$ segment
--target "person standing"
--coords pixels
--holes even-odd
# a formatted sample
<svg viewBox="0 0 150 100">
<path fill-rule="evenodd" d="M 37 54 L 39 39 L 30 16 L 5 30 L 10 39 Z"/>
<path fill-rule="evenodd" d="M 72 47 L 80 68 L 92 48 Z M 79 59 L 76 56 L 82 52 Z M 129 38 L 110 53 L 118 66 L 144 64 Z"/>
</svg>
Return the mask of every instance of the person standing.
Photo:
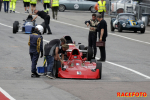
<svg viewBox="0 0 150 100">
<path fill-rule="evenodd" d="M 7 13 L 8 13 L 9 7 L 9 0 L 3 0 L 4 2 L 4 12 Z"/>
<path fill-rule="evenodd" d="M 37 0 L 30 0 L 31 8 L 32 14 L 33 14 L 35 9 L 36 9 Z"/>
<path fill-rule="evenodd" d="M 94 60 L 97 52 L 96 44 L 97 36 L 97 29 L 98 21 L 96 19 L 96 14 L 92 14 L 92 19 L 88 21 L 85 21 L 85 23 L 87 26 L 88 27 L 90 25 L 89 35 L 88 40 L 88 47 L 89 45 L 92 49 L 92 46 L 94 50 L 94 54 L 93 58 Z"/>
<path fill-rule="evenodd" d="M 50 6 L 50 0 L 43 0 L 43 3 L 44 11 L 48 14 Z"/>
<path fill-rule="evenodd" d="M 10 0 L 10 13 L 13 11 L 15 14 L 16 2 L 18 0 Z"/>
<path fill-rule="evenodd" d="M 61 63 L 62 65 L 63 63 L 65 51 L 70 47 L 66 44 L 65 45 L 66 41 L 64 38 L 60 38 L 62 39 L 54 39 L 49 42 L 50 43 L 45 44 L 44 49 L 44 56 L 46 57 L 47 65 L 47 75 L 46 76 L 52 79 L 54 78 L 53 76 L 52 69 L 53 71 L 54 60 L 59 60 Z M 59 54 L 62 54 L 62 59 L 60 59 Z"/>
<path fill-rule="evenodd" d="M 0 11 L 1 13 L 2 1 L 2 0 L 0 0 Z"/>
<path fill-rule="evenodd" d="M 104 12 L 106 12 L 107 11 L 106 6 L 106 1 L 105 0 L 102 0 L 98 1 L 98 13 L 102 15 L 102 18 L 104 18 Z"/>
<path fill-rule="evenodd" d="M 47 35 L 48 34 L 52 34 L 52 33 L 49 26 L 50 21 L 50 17 L 46 12 L 42 11 L 34 10 L 34 13 L 37 15 L 33 18 L 32 22 L 33 21 L 39 16 L 43 19 L 44 19 L 45 24 L 48 31 Z"/>
<path fill-rule="evenodd" d="M 53 19 L 56 19 L 57 21 L 57 17 L 59 5 L 59 0 L 51 0 L 51 5 L 52 11 Z"/>
<path fill-rule="evenodd" d="M 31 0 L 23 0 L 25 11 L 25 13 L 29 13 L 30 1 Z"/>
<path fill-rule="evenodd" d="M 106 43 L 107 31 L 107 24 L 105 20 L 103 19 L 101 14 L 98 14 L 97 17 L 97 21 L 98 19 L 99 23 L 97 27 L 97 31 L 99 32 L 99 41 L 102 41 Z M 101 46 L 103 47 L 99 47 L 101 56 L 102 57 L 98 60 L 101 61 L 105 61 L 106 59 L 106 55 L 105 46 Z"/>
<path fill-rule="evenodd" d="M 29 51 L 32 63 L 31 70 L 32 68 L 31 72 L 31 74 L 32 72 L 31 77 L 38 77 L 41 75 L 38 75 L 36 71 L 37 71 L 36 67 L 40 52 L 41 52 L 41 59 L 43 56 L 43 37 L 41 35 L 43 32 L 43 27 L 41 25 L 37 25 L 35 28 L 35 29 L 34 33 L 29 36 L 29 42 L 28 43 L 29 47 Z"/>
</svg>

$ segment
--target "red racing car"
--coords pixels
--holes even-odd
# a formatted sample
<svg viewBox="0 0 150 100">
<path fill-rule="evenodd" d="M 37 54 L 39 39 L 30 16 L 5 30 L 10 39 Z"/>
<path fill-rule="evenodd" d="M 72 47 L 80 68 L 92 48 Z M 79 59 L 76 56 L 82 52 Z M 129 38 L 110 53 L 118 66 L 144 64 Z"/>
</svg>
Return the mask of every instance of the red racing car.
<svg viewBox="0 0 150 100">
<path fill-rule="evenodd" d="M 63 67 L 59 61 L 55 61 L 55 63 L 53 69 L 53 73 L 55 77 L 65 78 L 69 78 L 86 79 L 101 79 L 102 75 L 102 63 L 100 62 L 96 62 L 96 60 L 95 59 L 91 59 L 91 57 L 88 58 L 91 54 L 88 49 L 90 48 L 88 47 L 86 51 L 86 48 L 83 48 L 83 46 L 78 46 L 81 48 L 79 49 L 83 49 L 85 50 L 81 50 L 77 49 L 75 45 L 72 41 L 72 39 L 69 44 L 69 50 L 67 50 L 67 55 L 66 53 L 67 60 L 64 61 L 64 63 Z M 87 55 L 87 57 L 84 57 L 84 55 Z M 68 40 L 67 42 L 69 42 Z"/>
</svg>

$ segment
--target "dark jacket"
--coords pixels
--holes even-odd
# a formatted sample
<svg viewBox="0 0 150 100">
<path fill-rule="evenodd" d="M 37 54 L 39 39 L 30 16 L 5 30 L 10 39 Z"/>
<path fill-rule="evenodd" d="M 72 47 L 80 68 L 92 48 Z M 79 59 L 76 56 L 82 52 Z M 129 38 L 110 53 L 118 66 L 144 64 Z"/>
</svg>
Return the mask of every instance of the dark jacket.
<svg viewBox="0 0 150 100">
<path fill-rule="evenodd" d="M 29 40 L 28 44 L 30 48 L 29 49 L 29 53 L 36 53 L 40 54 L 38 53 L 43 52 L 43 37 L 42 36 L 35 33 L 34 33 L 29 36 Z"/>
</svg>

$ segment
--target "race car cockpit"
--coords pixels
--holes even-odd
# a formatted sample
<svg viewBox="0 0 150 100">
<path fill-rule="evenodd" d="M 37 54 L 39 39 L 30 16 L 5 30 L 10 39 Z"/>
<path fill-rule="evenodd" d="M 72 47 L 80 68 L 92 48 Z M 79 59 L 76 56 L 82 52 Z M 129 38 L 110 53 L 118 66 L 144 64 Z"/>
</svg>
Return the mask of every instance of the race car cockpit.
<svg viewBox="0 0 150 100">
<path fill-rule="evenodd" d="M 64 36 L 65 40 L 66 38 L 66 43 L 69 44 L 69 43 L 73 43 L 73 42 L 70 36 Z"/>
</svg>

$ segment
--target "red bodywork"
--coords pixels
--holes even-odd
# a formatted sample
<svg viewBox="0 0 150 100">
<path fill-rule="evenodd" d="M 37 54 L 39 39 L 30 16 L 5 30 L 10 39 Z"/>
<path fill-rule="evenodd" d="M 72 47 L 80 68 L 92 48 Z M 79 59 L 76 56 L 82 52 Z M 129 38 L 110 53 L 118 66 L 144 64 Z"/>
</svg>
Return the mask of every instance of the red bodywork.
<svg viewBox="0 0 150 100">
<path fill-rule="evenodd" d="M 71 78 L 86 79 L 99 79 L 100 77 L 99 73 L 99 69 L 96 69 L 96 64 L 95 62 L 90 63 L 89 61 L 86 61 L 86 58 L 82 59 L 82 52 L 79 52 L 79 51 L 75 46 L 74 44 L 70 45 L 69 44 L 69 49 L 73 51 L 69 52 L 67 52 L 67 57 L 68 57 L 70 58 L 66 61 L 64 61 L 64 65 L 63 69 L 64 69 L 66 70 L 62 70 L 61 66 L 58 70 L 58 77 L 65 78 Z M 93 71 L 92 72 L 92 68 L 93 70 L 95 69 L 97 70 Z"/>
</svg>

